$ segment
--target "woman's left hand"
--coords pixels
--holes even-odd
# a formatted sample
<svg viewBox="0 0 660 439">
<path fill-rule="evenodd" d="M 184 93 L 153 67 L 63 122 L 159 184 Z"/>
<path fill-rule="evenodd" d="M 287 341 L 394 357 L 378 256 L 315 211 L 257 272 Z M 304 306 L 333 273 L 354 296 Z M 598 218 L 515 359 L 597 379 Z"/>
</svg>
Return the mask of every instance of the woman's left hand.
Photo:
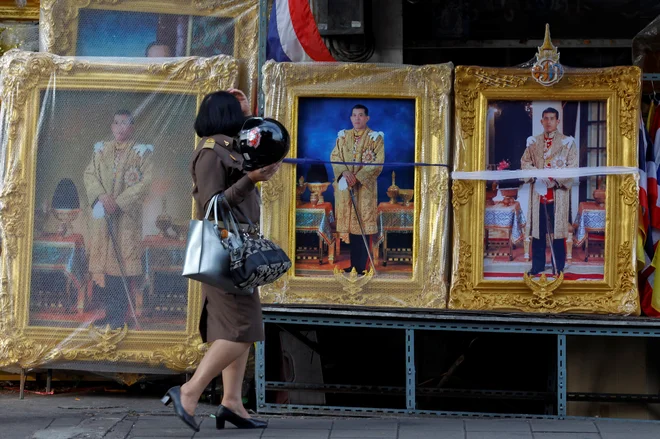
<svg viewBox="0 0 660 439">
<path fill-rule="evenodd" d="M 244 115 L 247 117 L 251 116 L 251 112 L 250 107 L 248 100 L 246 96 L 242 91 L 237 89 L 232 88 L 226 91 L 236 97 L 239 102 Z"/>
</svg>

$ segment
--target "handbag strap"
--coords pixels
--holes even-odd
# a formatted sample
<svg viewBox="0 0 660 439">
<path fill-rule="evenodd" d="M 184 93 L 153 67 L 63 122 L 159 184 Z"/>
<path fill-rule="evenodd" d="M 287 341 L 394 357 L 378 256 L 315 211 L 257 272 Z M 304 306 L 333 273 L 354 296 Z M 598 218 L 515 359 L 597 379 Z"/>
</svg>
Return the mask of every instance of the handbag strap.
<svg viewBox="0 0 660 439">
<path fill-rule="evenodd" d="M 231 216 L 233 221 L 237 224 L 238 224 L 238 222 L 235 217 L 235 215 L 233 211 L 233 209 L 226 198 L 222 195 L 221 197 L 221 201 L 224 201 L 223 206 L 226 205 L 227 208 Z M 244 214 L 243 215 L 243 216 L 246 220 L 251 231 L 258 231 L 258 229 L 255 225 L 249 218 L 250 217 Z M 240 212 L 240 207 L 239 209 L 237 205 L 236 207 Z"/>
<path fill-rule="evenodd" d="M 213 196 L 209 202 L 205 216 L 205 220 L 209 220 L 211 211 L 213 210 L 214 216 L 214 221 L 216 226 L 218 226 L 218 212 L 217 201 L 220 194 L 217 194 Z"/>
<path fill-rule="evenodd" d="M 208 205 L 204 219 L 209 220 L 210 214 L 213 209 L 217 214 L 217 196 L 219 195 L 215 194 L 211 199 L 208 204 Z M 217 225 L 217 221 L 216 219 L 216 223 Z"/>
<path fill-rule="evenodd" d="M 234 215 L 231 207 L 223 194 L 219 194 L 215 196 L 221 201 L 220 206 L 220 214 L 225 227 L 235 234 L 235 236 L 239 238 L 241 237 L 240 232 L 237 221 Z M 216 223 L 217 225 L 217 218 Z M 216 204 L 217 207 L 217 201 Z"/>
<path fill-rule="evenodd" d="M 221 218 L 226 228 L 232 232 L 237 236 L 239 236 L 240 229 L 238 225 L 238 222 L 233 211 L 224 194 L 220 193 L 213 196 L 209 202 L 204 219 L 209 220 L 211 211 L 213 211 L 215 225 L 219 227 L 218 218 Z M 254 224 L 246 217 L 248 223 L 251 228 L 254 228 Z M 218 200 L 220 200 L 220 217 L 218 214 Z"/>
</svg>

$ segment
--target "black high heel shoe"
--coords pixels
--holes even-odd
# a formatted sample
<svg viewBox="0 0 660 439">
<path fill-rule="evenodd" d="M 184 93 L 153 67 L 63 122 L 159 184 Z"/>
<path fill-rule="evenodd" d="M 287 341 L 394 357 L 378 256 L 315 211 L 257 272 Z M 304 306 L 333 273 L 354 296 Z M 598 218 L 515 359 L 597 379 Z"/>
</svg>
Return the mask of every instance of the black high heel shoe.
<svg viewBox="0 0 660 439">
<path fill-rule="evenodd" d="M 174 403 L 174 409 L 177 416 L 192 429 L 196 432 L 200 431 L 199 425 L 195 421 L 194 416 L 192 416 L 185 411 L 181 403 L 181 390 L 180 386 L 176 386 L 169 389 L 166 394 L 161 400 L 162 403 L 167 406 L 171 403 Z"/>
<path fill-rule="evenodd" d="M 267 422 L 250 418 L 244 418 L 235 413 L 222 405 L 220 405 L 216 413 L 216 429 L 224 429 L 226 421 L 241 429 L 246 429 L 267 428 Z"/>
</svg>

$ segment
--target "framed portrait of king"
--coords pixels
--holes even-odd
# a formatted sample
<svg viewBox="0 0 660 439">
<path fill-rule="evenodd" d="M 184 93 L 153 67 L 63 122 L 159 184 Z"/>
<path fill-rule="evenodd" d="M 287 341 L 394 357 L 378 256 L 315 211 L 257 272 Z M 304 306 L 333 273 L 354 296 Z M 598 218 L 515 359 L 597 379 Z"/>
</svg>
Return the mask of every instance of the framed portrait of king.
<svg viewBox="0 0 660 439">
<path fill-rule="evenodd" d="M 446 253 L 443 244 L 447 239 L 448 181 L 447 157 L 449 100 L 451 66 L 403 67 L 350 64 L 295 64 L 270 62 L 264 68 L 267 115 L 283 122 L 290 129 L 292 144 L 290 155 L 274 179 L 263 185 L 263 230 L 283 247 L 295 264 L 289 273 L 273 285 L 262 288 L 262 301 L 269 303 L 292 303 L 433 308 L 444 308 L 446 304 Z"/>
<path fill-rule="evenodd" d="M 196 56 L 206 57 L 222 54 L 232 56 L 241 61 L 240 86 L 251 101 L 256 99 L 258 11 L 258 0 L 158 0 L 116 0 L 111 2 L 103 0 L 42 0 L 40 27 L 41 50 L 59 55 L 74 56 L 131 57 L 150 57 L 154 58 Z"/>
<path fill-rule="evenodd" d="M 209 92 L 236 86 L 239 64 L 232 58 L 222 55 L 213 57 L 172 59 L 170 63 L 117 63 L 99 58 L 89 60 L 13 50 L 3 56 L 1 83 L 3 163 L 0 194 L 0 228 L 2 232 L 2 282 L 0 286 L 0 324 L 5 342 L 0 347 L 0 366 L 32 367 L 47 364 L 54 368 L 94 360 L 96 370 L 117 370 L 116 364 L 123 364 L 121 371 L 185 370 L 194 368 L 203 353 L 198 327 L 201 292 L 198 284 L 181 277 L 188 224 L 194 214 L 188 165 L 198 140 L 192 128 L 200 101 Z"/>
<path fill-rule="evenodd" d="M 459 66 L 456 70 L 456 135 L 455 170 L 452 188 L 455 219 L 453 273 L 449 307 L 457 309 L 480 309 L 554 313 L 565 312 L 623 314 L 627 315 L 640 313 L 635 267 L 638 190 L 636 146 L 641 75 L 636 67 L 618 67 L 602 69 L 569 69 L 559 64 L 559 53 L 547 34 L 533 68 L 497 69 Z"/>
</svg>

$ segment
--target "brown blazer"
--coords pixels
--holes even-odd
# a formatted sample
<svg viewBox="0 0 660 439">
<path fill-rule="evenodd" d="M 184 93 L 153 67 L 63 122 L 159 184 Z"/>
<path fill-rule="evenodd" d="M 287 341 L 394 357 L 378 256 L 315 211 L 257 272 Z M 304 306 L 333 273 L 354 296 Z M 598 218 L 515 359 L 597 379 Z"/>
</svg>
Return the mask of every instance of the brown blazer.
<svg viewBox="0 0 660 439">
<path fill-rule="evenodd" d="M 243 223 L 248 219 L 254 223 L 259 222 L 260 212 L 260 199 L 254 184 L 243 169 L 243 157 L 236 151 L 234 139 L 223 135 L 217 135 L 207 138 L 202 138 L 194 154 L 190 168 L 194 184 L 193 195 L 196 204 L 197 218 L 202 219 L 205 214 L 207 204 L 214 195 L 223 192 L 228 202 L 234 209 L 237 219 Z"/>
<path fill-rule="evenodd" d="M 243 160 L 236 150 L 234 139 L 223 135 L 216 135 L 209 138 L 202 138 L 193 156 L 190 168 L 194 184 L 193 193 L 197 219 L 203 219 L 207 205 L 213 196 L 222 192 L 231 206 L 239 222 L 246 223 L 246 218 L 258 225 L 260 214 L 260 198 L 254 183 L 250 179 L 242 168 Z M 211 342 L 218 339 L 247 343 L 264 340 L 261 306 L 258 291 L 248 296 L 234 295 L 206 284 L 202 284 L 203 306 L 200 322 L 200 333 L 204 342 Z"/>
</svg>

